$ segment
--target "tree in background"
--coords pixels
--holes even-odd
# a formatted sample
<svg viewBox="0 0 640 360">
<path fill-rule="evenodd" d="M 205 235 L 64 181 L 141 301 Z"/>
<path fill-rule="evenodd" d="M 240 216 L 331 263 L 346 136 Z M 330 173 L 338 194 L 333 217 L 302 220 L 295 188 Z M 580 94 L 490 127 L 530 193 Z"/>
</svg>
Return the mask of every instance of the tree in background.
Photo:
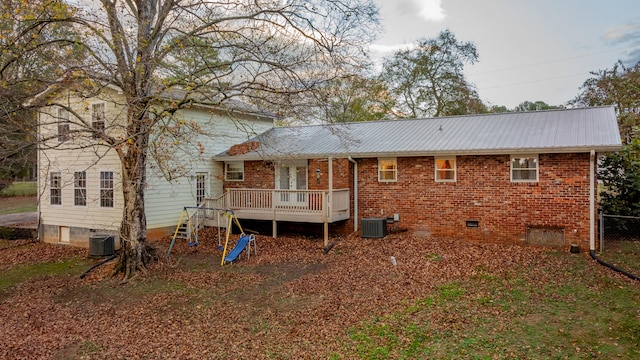
<svg viewBox="0 0 640 360">
<path fill-rule="evenodd" d="M 72 64 L 73 58 L 67 59 L 70 50 L 74 52 L 73 43 L 66 41 L 56 41 L 64 34 L 69 35 L 67 27 L 55 22 L 47 25 L 33 23 L 35 19 L 47 18 L 54 19 L 68 16 L 74 10 L 60 1 L 42 0 L 27 1 L 19 0 L 4 0 L 0 5 L 0 45 L 2 49 L 0 53 L 0 179 L 33 178 L 36 160 L 36 113 L 23 106 L 28 99 L 51 83 L 62 74 L 64 64 Z"/>
<path fill-rule="evenodd" d="M 593 77 L 587 79 L 581 87 L 582 91 L 570 104 L 580 106 L 597 106 L 610 105 L 615 106 L 624 149 L 616 153 L 607 154 L 599 163 L 598 177 L 603 183 L 603 190 L 600 194 L 599 206 L 602 211 L 611 214 L 634 216 L 640 216 L 640 114 L 640 63 L 628 68 L 619 62 L 609 69 L 592 72 Z"/>
<path fill-rule="evenodd" d="M 542 101 L 537 101 L 533 102 L 529 101 L 523 101 L 511 111 L 517 112 L 536 111 L 547 110 L 562 109 L 565 107 L 561 106 L 549 105 Z"/>
<path fill-rule="evenodd" d="M 640 139 L 637 137 L 625 144 L 623 149 L 619 152 L 608 154 L 600 161 L 598 173 L 598 179 L 602 181 L 604 191 L 600 191 L 600 200 L 599 202 L 600 210 L 607 214 L 623 215 L 628 216 L 640 216 Z"/>
<path fill-rule="evenodd" d="M 506 106 L 502 105 L 492 105 L 488 107 L 487 112 L 490 113 L 504 113 L 512 111 L 513 110 L 509 110 Z"/>
<path fill-rule="evenodd" d="M 640 126 L 640 62 L 631 67 L 626 67 L 622 62 L 618 62 L 610 69 L 600 70 L 596 72 L 592 72 L 593 77 L 587 79 L 581 87 L 582 91 L 576 98 L 570 102 L 570 105 L 585 106 L 596 106 L 611 105 L 615 106 L 618 117 L 618 122 L 623 140 L 628 143 L 632 138 L 637 137 L 637 133 L 634 133 L 634 127 Z"/>
<path fill-rule="evenodd" d="M 389 97 L 389 92 L 383 83 L 377 79 L 370 79 L 360 75 L 347 75 L 342 77 L 330 80 L 318 89 L 320 90 L 313 94 L 316 95 L 317 107 L 320 111 L 319 117 L 324 121 L 330 123 L 337 123 L 367 121 L 384 119 L 390 112 L 390 108 L 392 101 Z"/>
<path fill-rule="evenodd" d="M 173 0 L 100 0 L 86 4 L 74 14 L 28 18 L 29 27 L 46 29 L 59 23 L 74 31 L 73 35 L 59 36 L 54 40 L 59 43 L 69 42 L 87 53 L 80 57 L 78 52 L 68 54 L 67 76 L 93 86 L 92 91 L 99 91 L 102 86 L 114 86 L 121 89 L 126 100 L 126 121 L 117 133 L 98 132 L 74 113 L 74 136 L 97 137 L 101 144 L 117 152 L 120 159 L 124 206 L 120 237 L 123 247 L 116 270 L 122 272 L 124 281 L 145 268 L 150 258 L 150 249 L 146 239 L 146 223 L 144 203 L 146 168 L 151 132 L 160 122 L 165 129 L 182 126 L 172 115 L 195 102 L 222 107 L 235 98 L 275 109 L 283 109 L 299 102 L 301 96 L 329 80 L 354 71 L 362 62 L 363 47 L 377 34 L 378 16 L 377 7 L 369 0 L 313 0 L 309 1 L 235 0 L 211 2 L 204 0 L 181 1 Z M 66 103 L 51 98 L 48 104 L 71 110 Z M 162 94 L 173 93 L 172 101 L 164 101 Z M 63 4 L 62 0 L 50 0 L 54 4 Z"/>
<path fill-rule="evenodd" d="M 452 31 L 444 30 L 436 38 L 419 40 L 415 48 L 399 51 L 390 57 L 385 59 L 381 76 L 395 100 L 395 110 L 397 116 L 414 118 L 469 114 L 486 112 L 486 109 L 473 86 L 466 81 L 463 72 L 465 64 L 472 64 L 479 60 L 475 45 L 471 42 L 459 43 Z"/>
</svg>

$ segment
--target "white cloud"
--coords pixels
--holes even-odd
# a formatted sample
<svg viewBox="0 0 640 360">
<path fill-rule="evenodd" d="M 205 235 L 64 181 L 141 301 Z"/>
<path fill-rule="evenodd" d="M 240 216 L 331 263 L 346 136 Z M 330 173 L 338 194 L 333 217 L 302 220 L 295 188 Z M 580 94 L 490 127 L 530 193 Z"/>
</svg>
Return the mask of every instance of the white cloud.
<svg viewBox="0 0 640 360">
<path fill-rule="evenodd" d="M 441 0 L 397 0 L 395 3 L 396 10 L 401 14 L 408 16 L 416 16 L 423 19 L 423 20 L 436 22 L 444 20 L 446 16 L 444 10 L 441 5 Z"/>
<path fill-rule="evenodd" d="M 640 31 L 640 24 L 628 24 L 614 28 L 612 28 L 606 31 L 604 35 L 605 40 L 612 42 L 621 42 L 626 41 L 637 38 L 638 34 Z"/>
<path fill-rule="evenodd" d="M 436 22 L 444 20 L 446 16 L 444 10 L 441 5 L 441 0 L 413 0 L 419 8 L 418 15 L 428 21 L 434 21 Z"/>
<path fill-rule="evenodd" d="M 416 44 L 406 43 L 404 44 L 383 45 L 381 44 L 371 44 L 369 48 L 373 53 L 379 54 L 383 56 L 393 53 L 399 50 L 412 49 Z"/>
</svg>

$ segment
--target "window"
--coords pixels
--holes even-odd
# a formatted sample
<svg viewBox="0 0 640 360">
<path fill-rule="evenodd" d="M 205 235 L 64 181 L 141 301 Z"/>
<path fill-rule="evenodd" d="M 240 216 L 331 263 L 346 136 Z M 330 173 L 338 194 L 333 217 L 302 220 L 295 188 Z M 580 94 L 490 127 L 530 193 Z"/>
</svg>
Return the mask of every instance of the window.
<svg viewBox="0 0 640 360">
<path fill-rule="evenodd" d="M 533 156 L 511 156 L 511 182 L 538 182 L 538 159 L 537 155 Z"/>
<path fill-rule="evenodd" d="M 69 112 L 65 109 L 58 109 L 57 126 L 57 136 L 58 142 L 63 142 L 69 140 L 69 134 L 70 130 L 69 125 Z"/>
<path fill-rule="evenodd" d="M 207 195 L 207 184 L 208 174 L 206 173 L 197 173 L 196 176 L 196 201 L 198 206 L 204 201 Z"/>
<path fill-rule="evenodd" d="M 378 159 L 378 164 L 379 182 L 392 182 L 397 181 L 397 159 Z"/>
<path fill-rule="evenodd" d="M 82 171 L 83 172 L 74 172 L 74 206 L 87 206 L 87 193 L 86 184 L 87 186 L 86 177 L 86 172 Z"/>
<path fill-rule="evenodd" d="M 92 128 L 99 133 L 103 132 L 105 128 L 105 103 L 97 103 L 92 105 Z M 92 137 L 96 138 L 99 136 L 95 133 Z"/>
<path fill-rule="evenodd" d="M 51 172 L 50 175 L 50 205 L 62 205 L 62 199 L 61 176 L 61 172 Z"/>
<path fill-rule="evenodd" d="M 114 173 L 111 171 L 100 171 L 100 207 L 114 207 Z"/>
<path fill-rule="evenodd" d="M 435 181 L 440 182 L 456 182 L 456 157 L 447 157 L 445 158 L 435 158 Z"/>
<path fill-rule="evenodd" d="M 244 162 L 230 162 L 225 164 L 225 180 L 230 181 L 243 181 L 244 177 Z"/>
</svg>

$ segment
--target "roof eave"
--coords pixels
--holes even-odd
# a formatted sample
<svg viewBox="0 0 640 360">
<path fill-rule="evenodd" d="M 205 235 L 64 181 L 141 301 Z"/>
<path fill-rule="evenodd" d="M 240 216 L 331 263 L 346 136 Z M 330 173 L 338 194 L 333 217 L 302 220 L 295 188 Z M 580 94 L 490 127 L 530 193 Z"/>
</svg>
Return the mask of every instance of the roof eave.
<svg viewBox="0 0 640 360">
<path fill-rule="evenodd" d="M 250 154 L 234 156 L 222 155 L 213 156 L 212 159 L 216 161 L 260 161 L 264 160 L 269 161 L 277 160 L 298 159 L 339 158 L 347 158 L 345 157 L 362 158 L 399 157 L 407 157 L 430 156 L 473 155 L 477 156 L 484 155 L 503 155 L 526 154 L 576 153 L 588 153 L 593 150 L 599 153 L 612 152 L 618 151 L 622 149 L 622 145 L 610 144 L 612 145 L 583 146 L 565 147 L 529 148 L 513 148 L 491 149 L 460 149 L 456 150 L 422 151 L 386 152 L 369 152 L 363 153 L 351 152 L 315 154 L 286 154 L 275 156 L 263 156 L 254 153 Z"/>
</svg>

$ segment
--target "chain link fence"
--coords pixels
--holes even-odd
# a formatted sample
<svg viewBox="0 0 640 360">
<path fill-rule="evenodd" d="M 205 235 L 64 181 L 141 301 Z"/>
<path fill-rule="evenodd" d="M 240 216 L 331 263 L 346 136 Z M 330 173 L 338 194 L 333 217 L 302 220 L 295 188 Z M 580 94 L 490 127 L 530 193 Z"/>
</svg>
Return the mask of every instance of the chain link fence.
<svg viewBox="0 0 640 360">
<path fill-rule="evenodd" d="M 640 275 L 640 217 L 625 216 L 600 213 L 599 216 L 599 243 L 600 258 L 605 261 L 633 274 Z"/>
</svg>

